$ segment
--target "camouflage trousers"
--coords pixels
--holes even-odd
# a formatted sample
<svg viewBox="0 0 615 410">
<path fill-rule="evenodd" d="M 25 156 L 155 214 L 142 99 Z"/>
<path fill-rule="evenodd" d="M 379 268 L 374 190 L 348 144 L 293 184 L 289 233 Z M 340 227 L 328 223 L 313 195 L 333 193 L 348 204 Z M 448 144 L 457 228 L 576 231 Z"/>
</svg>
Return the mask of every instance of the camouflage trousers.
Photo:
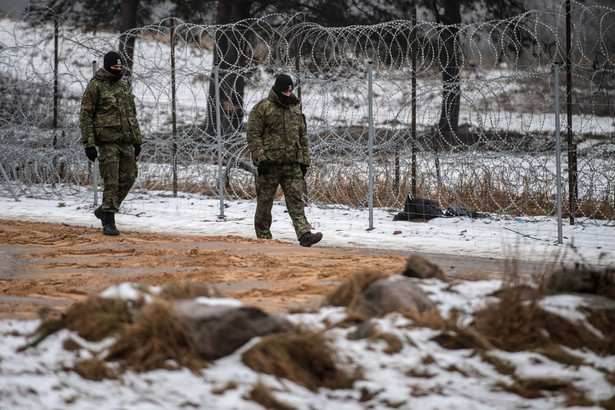
<svg viewBox="0 0 615 410">
<path fill-rule="evenodd" d="M 281 186 L 285 199 L 287 209 L 292 221 L 297 237 L 300 238 L 304 233 L 309 232 L 311 228 L 305 216 L 304 211 L 305 205 L 302 198 L 303 190 L 303 180 L 301 170 L 298 164 L 286 164 L 284 165 L 271 165 L 269 174 L 256 177 L 257 206 L 255 215 L 254 224 L 257 238 L 271 239 L 272 237 L 270 229 L 272 221 L 272 215 L 271 213 L 274 199 L 278 186 Z"/>
<path fill-rule="evenodd" d="M 134 153 L 134 147 L 130 144 L 104 144 L 99 146 L 99 172 L 104 184 L 103 193 L 102 210 L 105 212 L 118 212 L 121 204 L 127 195 L 136 180 L 138 173 L 137 165 Z"/>
</svg>

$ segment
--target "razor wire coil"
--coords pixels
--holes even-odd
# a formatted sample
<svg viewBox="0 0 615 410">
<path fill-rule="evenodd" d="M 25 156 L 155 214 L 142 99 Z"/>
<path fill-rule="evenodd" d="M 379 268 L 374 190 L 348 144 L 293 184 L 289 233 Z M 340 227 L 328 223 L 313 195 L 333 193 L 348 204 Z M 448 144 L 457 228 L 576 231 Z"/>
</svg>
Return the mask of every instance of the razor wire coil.
<svg viewBox="0 0 615 410">
<path fill-rule="evenodd" d="M 500 214 L 545 216 L 554 215 L 555 167 L 552 63 L 566 61 L 563 3 L 547 10 L 529 12 L 511 19 L 445 27 L 432 22 L 399 20 L 370 26 L 324 27 L 295 16 L 272 15 L 220 26 L 194 25 L 172 18 L 123 33 L 136 38 L 130 77 L 145 143 L 139 162 L 138 189 L 171 190 L 174 171 L 181 191 L 218 195 L 218 143 L 213 122 L 213 66 L 219 65 L 223 141 L 225 197 L 254 198 L 254 173 L 245 137 L 245 124 L 250 109 L 267 94 L 277 73 L 288 72 L 296 79 L 308 126 L 313 164 L 308 175 L 310 200 L 323 206 L 367 206 L 368 95 L 366 62 L 373 61 L 374 161 L 374 206 L 400 208 L 414 184 L 417 196 L 435 199 L 444 205 L 460 202 L 478 211 Z M 110 33 L 84 33 L 60 23 L 57 70 L 54 60 L 54 25 L 26 15 L 4 17 L 0 22 L 0 162 L 21 195 L 55 197 L 91 184 L 91 168 L 80 145 L 79 110 L 82 93 L 92 75 L 92 60 L 101 61 L 105 52 L 118 48 L 118 36 Z M 571 70 L 573 80 L 572 107 L 572 136 L 577 159 L 577 217 L 615 221 L 615 9 L 573 2 Z M 59 83 L 57 128 L 52 125 L 54 71 Z M 413 108 L 411 80 L 416 80 L 416 102 Z M 5 181 L 0 180 L 0 195 L 9 196 Z M 174 57 L 174 94 L 170 59 Z M 565 172 L 564 196 L 569 195 Z M 567 166 L 567 150 L 561 160 Z M 565 107 L 565 91 L 560 106 Z"/>
</svg>

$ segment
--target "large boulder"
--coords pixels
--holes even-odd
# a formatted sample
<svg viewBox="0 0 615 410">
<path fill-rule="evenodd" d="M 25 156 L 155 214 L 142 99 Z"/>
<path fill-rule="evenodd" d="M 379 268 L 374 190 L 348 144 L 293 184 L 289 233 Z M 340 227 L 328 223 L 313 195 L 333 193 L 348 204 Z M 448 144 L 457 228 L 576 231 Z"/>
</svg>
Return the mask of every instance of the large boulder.
<svg viewBox="0 0 615 410">
<path fill-rule="evenodd" d="M 396 311 L 399 312 L 408 312 L 416 309 L 421 312 L 435 307 L 434 303 L 430 300 L 418 286 L 416 281 L 402 276 L 397 275 L 376 280 L 366 287 L 362 294 L 353 308 L 356 313 L 371 317 Z"/>
<path fill-rule="evenodd" d="M 258 308 L 244 305 L 235 299 L 223 298 L 205 298 L 201 297 L 191 300 L 180 300 L 175 302 L 173 306 L 175 314 L 181 318 L 185 332 L 194 342 L 200 357 L 206 360 L 214 360 L 232 353 L 254 337 L 261 336 L 272 333 L 289 332 L 294 332 L 293 326 L 285 319 L 276 315 L 266 313 Z"/>
</svg>

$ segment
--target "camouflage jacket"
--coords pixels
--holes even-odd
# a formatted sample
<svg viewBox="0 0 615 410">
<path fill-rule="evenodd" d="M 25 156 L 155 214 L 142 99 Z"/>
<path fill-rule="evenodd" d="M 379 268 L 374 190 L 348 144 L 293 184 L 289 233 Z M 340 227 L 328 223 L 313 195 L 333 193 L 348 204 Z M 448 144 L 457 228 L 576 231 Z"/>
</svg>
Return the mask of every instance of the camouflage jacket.
<svg viewBox="0 0 615 410">
<path fill-rule="evenodd" d="M 282 105 L 276 93 L 271 89 L 268 97 L 259 102 L 250 112 L 247 127 L 247 141 L 252 157 L 253 165 L 258 166 L 264 159 L 276 164 L 297 163 L 310 165 L 310 159 L 306 124 L 297 97 L 291 94 L 291 103 L 287 106 Z"/>
<path fill-rule="evenodd" d="M 87 86 L 82 99 L 80 117 L 80 124 L 83 144 L 85 148 L 108 143 L 119 143 L 142 144 L 142 137 L 136 115 L 136 109 L 132 92 L 127 82 L 122 79 L 116 80 L 106 69 L 100 69 Z"/>
</svg>

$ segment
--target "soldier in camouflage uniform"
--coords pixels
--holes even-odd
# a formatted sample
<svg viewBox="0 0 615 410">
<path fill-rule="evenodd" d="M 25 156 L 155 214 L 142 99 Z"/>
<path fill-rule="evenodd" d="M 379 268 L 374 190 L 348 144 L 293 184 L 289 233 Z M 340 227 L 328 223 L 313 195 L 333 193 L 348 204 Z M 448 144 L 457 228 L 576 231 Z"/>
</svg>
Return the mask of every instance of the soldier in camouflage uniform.
<svg viewBox="0 0 615 410">
<path fill-rule="evenodd" d="M 271 239 L 272 207 L 277 188 L 281 185 L 285 198 L 288 212 L 292 220 L 297 237 L 301 246 L 311 247 L 322 239 L 322 232 L 313 233 L 304 213 L 303 190 L 303 180 L 310 164 L 310 160 L 306 124 L 297 97 L 292 93 L 293 85 L 292 78 L 284 73 L 277 77 L 268 97 L 259 102 L 250 113 L 247 125 L 247 140 L 253 163 L 258 169 L 256 180 L 257 206 L 254 223 L 257 238 Z"/>
<path fill-rule="evenodd" d="M 104 55 L 104 66 L 87 85 L 81 104 L 80 121 L 82 140 L 87 158 L 93 162 L 99 157 L 99 169 L 104 184 L 102 205 L 94 211 L 95 216 L 101 220 L 104 235 L 118 235 L 119 233 L 115 225 L 115 214 L 134 183 L 138 174 L 136 159 L 141 152 L 142 137 L 137 119 L 134 98 L 129 85 L 122 77 L 122 62 L 119 54 L 113 51 Z"/>
</svg>

